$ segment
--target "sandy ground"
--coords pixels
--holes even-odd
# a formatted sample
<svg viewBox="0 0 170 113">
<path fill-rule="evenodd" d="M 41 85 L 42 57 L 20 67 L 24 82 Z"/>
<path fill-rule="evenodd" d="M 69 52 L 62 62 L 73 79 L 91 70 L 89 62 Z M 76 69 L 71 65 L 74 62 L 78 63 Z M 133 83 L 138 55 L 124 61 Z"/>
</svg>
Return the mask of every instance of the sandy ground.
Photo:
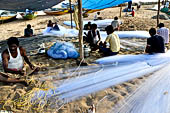
<svg viewBox="0 0 170 113">
<path fill-rule="evenodd" d="M 117 103 L 128 95 L 138 87 L 142 83 L 148 78 L 146 77 L 141 77 L 106 89 L 79 99 L 75 101 L 69 103 L 62 106 L 58 111 L 50 109 L 45 110 L 44 112 L 70 113 L 86 113 L 88 108 L 93 104 L 95 105 L 98 113 L 106 113 Z M 20 38 L 21 45 L 27 49 L 27 53 L 32 62 L 37 66 L 42 67 L 37 77 L 41 76 L 47 76 L 53 74 L 55 75 L 58 71 L 63 71 L 71 67 L 77 67 L 77 60 L 75 59 L 59 60 L 55 60 L 49 57 L 45 54 L 37 54 L 37 49 L 39 48 L 39 44 L 45 43 L 45 45 L 48 49 L 52 45 L 58 40 L 64 40 L 60 37 L 48 36 L 37 36 L 30 38 Z M 23 20 L 17 20 L 9 23 L 1 24 L 0 27 L 0 53 L 6 48 L 6 42 L 5 40 L 12 36 L 18 37 L 23 36 L 23 31 L 27 24 L 31 24 L 34 30 L 34 34 L 40 34 L 46 26 L 49 19 L 53 20 L 54 16 L 40 16 L 35 19 L 27 21 Z M 120 18 L 123 23 L 121 26 L 121 30 L 148 30 L 152 27 L 156 27 L 156 20 L 150 18 L 158 13 L 155 11 L 145 9 L 153 7 L 153 5 L 148 6 L 144 6 L 138 11 L 136 11 L 135 17 L 125 17 L 125 13 L 122 13 L 122 17 Z M 6 84 L 0 83 L 0 109 L 4 109 L 1 105 L 3 105 L 5 101 L 18 99 L 20 96 L 31 90 L 33 86 L 26 87 L 21 84 Z M 144 47 L 138 47 L 132 46 L 122 42 L 121 44 L 126 47 L 131 49 L 127 50 L 126 48 L 121 50 L 120 54 L 138 54 L 142 53 L 145 47 L 146 41 L 145 39 L 138 39 L 132 38 L 134 39 L 121 39 L 126 40 L 133 43 L 142 44 Z M 116 16 L 119 16 L 119 8 L 111 8 L 100 11 L 102 16 L 104 19 L 113 18 Z M 86 60 L 90 63 L 97 59 L 103 56 L 96 51 L 90 53 L 90 56 Z M 66 20 L 69 20 L 70 16 L 69 14 L 61 16 L 55 16 L 56 19 L 59 20 L 59 24 Z M 77 47 L 78 38 L 77 37 L 73 38 L 67 38 L 63 41 L 75 42 L 74 43 Z M 16 110 L 13 104 L 9 104 L 5 106 L 5 110 L 6 109 L 16 111 Z M 159 21 L 165 23 L 165 26 L 170 27 L 170 23 L 169 20 L 161 20 Z M 89 17 L 84 19 L 93 19 L 95 13 L 91 13 Z M 17 112 L 23 112 L 22 110 L 17 109 Z M 1 66 L 0 70 L 3 71 Z M 32 112 L 36 110 L 31 110 Z M 24 111 L 29 112 L 31 111 Z M 38 86 L 33 87 L 39 87 Z"/>
</svg>

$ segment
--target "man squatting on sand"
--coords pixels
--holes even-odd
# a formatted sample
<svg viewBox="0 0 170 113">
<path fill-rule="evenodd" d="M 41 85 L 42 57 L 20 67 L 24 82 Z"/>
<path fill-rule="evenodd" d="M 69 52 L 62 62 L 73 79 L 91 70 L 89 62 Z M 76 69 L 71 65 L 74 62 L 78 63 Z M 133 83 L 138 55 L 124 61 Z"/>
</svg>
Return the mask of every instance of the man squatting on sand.
<svg viewBox="0 0 170 113">
<path fill-rule="evenodd" d="M 26 54 L 26 50 L 23 47 L 19 46 L 19 42 L 17 38 L 16 37 L 12 37 L 7 40 L 8 47 L 7 49 L 3 51 L 2 55 L 2 59 L 3 67 L 5 73 L 0 73 L 0 82 L 15 83 L 20 82 L 24 82 L 24 80 L 20 80 L 16 78 L 12 78 L 8 76 L 11 75 L 16 75 L 14 74 L 21 75 L 26 75 L 26 72 L 23 70 L 24 66 L 24 61 L 28 64 L 31 69 L 35 71 L 35 70 L 38 71 L 39 69 L 40 68 L 35 68 L 34 64 L 33 66 L 32 64 L 29 60 Z"/>
</svg>

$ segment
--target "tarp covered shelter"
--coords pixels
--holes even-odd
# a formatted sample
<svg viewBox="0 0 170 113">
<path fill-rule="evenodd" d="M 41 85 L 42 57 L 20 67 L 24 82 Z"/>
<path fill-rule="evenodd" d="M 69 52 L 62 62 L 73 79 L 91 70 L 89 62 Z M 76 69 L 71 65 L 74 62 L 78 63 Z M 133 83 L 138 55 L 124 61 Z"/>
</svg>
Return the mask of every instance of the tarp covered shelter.
<svg viewBox="0 0 170 113">
<path fill-rule="evenodd" d="M 17 11 L 25 11 L 25 9 L 26 9 L 37 10 L 35 11 L 46 9 L 51 7 L 65 0 L 0 0 L 0 10 L 4 10 Z M 126 2 L 133 1 L 131 0 L 82 0 L 83 8 L 90 9 L 100 9 L 109 8 Z"/>
<path fill-rule="evenodd" d="M 82 7 L 88 9 L 101 9 L 108 8 L 122 4 L 126 2 L 133 1 L 131 0 L 82 0 L 82 5 L 83 3 Z"/>
<path fill-rule="evenodd" d="M 40 10 L 46 9 L 51 7 L 65 0 L 0 0 L 0 10 L 4 10 L 17 11 L 25 11 L 25 9 L 29 9 L 37 11 Z"/>
</svg>

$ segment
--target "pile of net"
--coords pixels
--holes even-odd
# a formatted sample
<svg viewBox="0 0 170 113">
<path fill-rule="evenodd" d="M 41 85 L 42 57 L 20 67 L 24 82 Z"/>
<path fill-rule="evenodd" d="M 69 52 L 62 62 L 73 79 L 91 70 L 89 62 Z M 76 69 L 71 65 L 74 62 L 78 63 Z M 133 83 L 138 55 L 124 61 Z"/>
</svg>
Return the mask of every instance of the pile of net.
<svg viewBox="0 0 170 113">
<path fill-rule="evenodd" d="M 56 42 L 47 52 L 47 54 L 51 57 L 55 59 L 61 59 L 74 58 L 78 58 L 79 56 L 79 54 L 72 43 L 66 42 Z"/>
</svg>

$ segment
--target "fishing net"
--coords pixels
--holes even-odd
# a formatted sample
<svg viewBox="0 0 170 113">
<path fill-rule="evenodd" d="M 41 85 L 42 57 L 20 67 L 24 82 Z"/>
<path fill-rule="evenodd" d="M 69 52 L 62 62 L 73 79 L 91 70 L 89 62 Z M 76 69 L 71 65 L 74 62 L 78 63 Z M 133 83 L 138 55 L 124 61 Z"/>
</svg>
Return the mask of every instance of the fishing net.
<svg viewBox="0 0 170 113">
<path fill-rule="evenodd" d="M 170 102 L 169 93 L 170 89 L 169 85 L 170 81 L 170 74 L 169 70 L 170 68 L 170 64 L 167 65 L 163 67 L 165 68 L 163 68 L 150 76 L 143 84 L 130 95 L 123 101 L 122 101 L 109 112 L 112 113 L 169 113 L 170 111 L 169 107 L 170 109 L 169 100 Z"/>
<path fill-rule="evenodd" d="M 122 57 L 122 60 L 118 58 L 117 58 L 110 60 L 107 58 L 103 60 L 104 59 L 97 60 L 97 62 L 100 62 L 100 65 L 88 66 L 84 67 L 72 68 L 65 70 L 61 71 L 54 70 L 53 72 L 56 74 L 48 74 L 48 76 L 45 76 L 37 78 L 28 78 L 28 79 L 31 85 L 32 83 L 33 88 L 29 91 L 23 95 L 16 99 L 12 99 L 5 102 L 3 109 L 8 109 L 4 106 L 12 106 L 12 110 L 14 111 L 18 110 L 29 111 L 31 112 L 31 110 L 38 111 L 51 109 L 55 109 L 55 111 L 59 109 L 65 104 L 75 100 L 79 99 L 83 96 L 88 96 L 86 95 L 92 94 L 110 87 L 145 75 L 150 74 L 160 69 L 165 66 L 168 62 L 169 64 L 169 59 L 168 54 L 159 54 L 157 57 L 157 55 L 145 58 L 144 56 L 135 56 L 134 58 L 130 58 L 130 56 L 126 57 Z M 127 61 L 129 57 L 129 64 Z M 107 59 L 107 63 L 105 62 L 106 60 Z M 39 82 L 41 83 L 36 83 Z"/>
</svg>

